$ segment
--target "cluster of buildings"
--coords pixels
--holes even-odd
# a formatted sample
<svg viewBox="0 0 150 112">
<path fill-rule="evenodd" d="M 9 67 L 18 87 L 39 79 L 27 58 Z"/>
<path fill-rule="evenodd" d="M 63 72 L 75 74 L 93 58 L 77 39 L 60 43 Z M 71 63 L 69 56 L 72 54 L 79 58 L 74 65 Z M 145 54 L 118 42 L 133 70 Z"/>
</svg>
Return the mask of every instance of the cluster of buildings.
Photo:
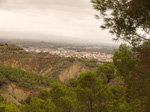
<svg viewBox="0 0 150 112">
<path fill-rule="evenodd" d="M 88 52 L 83 51 L 85 52 L 78 52 L 74 50 L 70 50 L 62 48 L 55 49 L 45 48 L 39 48 L 31 47 L 29 48 L 24 48 L 26 51 L 31 52 L 38 52 L 36 53 L 43 52 L 47 52 L 53 54 L 53 55 L 57 55 L 63 57 L 77 57 L 82 58 L 80 57 L 91 59 L 97 59 L 98 61 L 107 62 L 112 62 L 112 60 L 113 54 L 109 54 L 97 52 L 87 51 Z"/>
</svg>

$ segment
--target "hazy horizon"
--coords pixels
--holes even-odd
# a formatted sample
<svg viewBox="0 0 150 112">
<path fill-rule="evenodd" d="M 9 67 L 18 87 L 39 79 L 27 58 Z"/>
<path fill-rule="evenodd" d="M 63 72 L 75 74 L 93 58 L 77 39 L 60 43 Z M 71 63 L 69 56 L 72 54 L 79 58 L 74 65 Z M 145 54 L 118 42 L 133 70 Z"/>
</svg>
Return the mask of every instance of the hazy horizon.
<svg viewBox="0 0 150 112">
<path fill-rule="evenodd" d="M 97 12 L 93 9 L 92 4 L 89 0 L 83 0 L 79 1 L 69 0 L 62 1 L 62 0 L 29 0 L 0 0 L 0 31 L 0 35 L 1 37 L 10 38 L 19 38 L 39 40 L 52 40 L 70 42 L 91 43 L 100 43 L 117 44 L 117 43 L 112 41 L 112 35 L 109 34 L 108 31 L 103 31 L 99 28 L 101 21 L 96 20 L 94 16 Z"/>
</svg>

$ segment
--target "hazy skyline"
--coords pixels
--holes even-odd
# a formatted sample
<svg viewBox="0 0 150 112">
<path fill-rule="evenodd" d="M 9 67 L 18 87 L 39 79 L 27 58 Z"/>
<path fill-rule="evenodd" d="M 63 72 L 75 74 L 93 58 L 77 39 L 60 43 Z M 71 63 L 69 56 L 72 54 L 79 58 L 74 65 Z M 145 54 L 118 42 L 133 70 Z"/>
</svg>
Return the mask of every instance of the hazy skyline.
<svg viewBox="0 0 150 112">
<path fill-rule="evenodd" d="M 44 40 L 54 38 L 52 39 L 56 38 L 62 40 L 65 38 L 65 41 L 74 40 L 89 42 L 93 43 L 95 42 L 116 43 L 112 41 L 112 35 L 110 35 L 107 31 L 103 31 L 99 28 L 101 21 L 96 20 L 94 16 L 97 12 L 93 9 L 92 5 L 89 0 L 80 0 L 76 1 L 72 0 L 0 0 L 0 35 L 5 35 L 8 33 L 9 36 L 16 37 L 25 38 L 42 39 Z M 31 36 L 19 35 L 21 34 L 34 34 L 34 36 L 30 35 Z"/>
</svg>

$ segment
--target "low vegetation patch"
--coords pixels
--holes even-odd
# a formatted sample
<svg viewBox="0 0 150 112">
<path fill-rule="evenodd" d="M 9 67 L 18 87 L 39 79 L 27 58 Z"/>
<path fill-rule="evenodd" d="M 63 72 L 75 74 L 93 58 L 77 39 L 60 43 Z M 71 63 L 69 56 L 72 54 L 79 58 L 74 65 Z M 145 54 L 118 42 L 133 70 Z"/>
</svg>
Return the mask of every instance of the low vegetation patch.
<svg viewBox="0 0 150 112">
<path fill-rule="evenodd" d="M 37 88 L 36 89 L 40 86 L 46 86 L 50 87 L 51 86 L 51 82 L 52 84 L 55 80 L 48 77 L 45 77 L 35 73 L 31 72 L 29 72 L 19 69 L 6 66 L 4 66 L 0 65 L 0 86 L 6 83 L 8 83 L 8 81 L 16 82 L 18 86 L 24 87 L 26 88 L 33 89 Z"/>
<path fill-rule="evenodd" d="M 22 48 L 16 47 L 8 47 L 8 50 L 24 50 Z"/>
</svg>

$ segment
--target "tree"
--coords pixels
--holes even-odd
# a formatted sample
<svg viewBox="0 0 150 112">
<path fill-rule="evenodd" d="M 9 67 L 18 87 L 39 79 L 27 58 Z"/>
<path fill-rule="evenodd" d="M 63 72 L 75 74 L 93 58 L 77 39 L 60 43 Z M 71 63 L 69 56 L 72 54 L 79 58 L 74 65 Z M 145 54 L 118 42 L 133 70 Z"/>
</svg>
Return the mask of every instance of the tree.
<svg viewBox="0 0 150 112">
<path fill-rule="evenodd" d="M 45 112 L 44 105 L 45 101 L 37 98 L 36 97 L 32 97 L 30 103 L 25 105 L 24 109 L 23 107 L 22 110 L 24 112 Z"/>
<path fill-rule="evenodd" d="M 77 88 L 77 79 L 73 78 L 72 78 L 68 81 L 67 86 L 75 88 L 76 86 Z"/>
<path fill-rule="evenodd" d="M 1 104 L 0 102 L 0 112 L 20 112 L 18 108 L 13 104 Z"/>
<path fill-rule="evenodd" d="M 13 104 L 8 104 L 5 109 L 5 112 L 20 112 L 18 108 Z"/>
<path fill-rule="evenodd" d="M 46 101 L 50 95 L 49 91 L 45 89 L 44 89 L 40 90 L 40 91 L 38 95 L 38 99 L 39 98 Z"/>
<path fill-rule="evenodd" d="M 62 84 L 58 82 L 56 82 L 52 84 L 52 87 L 50 91 L 50 96 L 53 102 L 57 104 L 61 103 L 59 101 L 60 98 L 65 96 L 67 94 L 67 90 L 65 86 L 65 85 Z"/>
<path fill-rule="evenodd" d="M 134 109 L 138 109 L 138 112 L 140 109 L 145 112 L 149 112 L 150 110 L 150 99 L 150 86 L 147 85 L 150 85 L 150 75 L 149 66 L 148 67 L 145 63 L 146 63 L 149 65 L 148 61 L 146 62 L 142 62 L 144 61 L 140 59 L 142 58 L 140 57 L 146 57 L 142 55 L 143 56 L 138 56 L 138 58 L 137 58 L 131 53 L 133 52 L 131 48 L 124 44 L 120 45 L 120 46 L 119 50 L 114 53 L 114 57 L 113 58 L 115 67 L 116 67 L 118 74 L 122 76 L 124 80 L 126 87 L 127 94 L 126 96 L 126 100 L 127 98 L 129 103 L 130 102 L 131 107 L 133 107 L 134 108 L 129 108 L 133 111 L 137 111 Z M 141 49 L 145 50 L 145 45 L 143 44 L 144 46 L 141 47 Z M 143 59 L 146 60 L 148 59 Z"/>
<path fill-rule="evenodd" d="M 105 63 L 101 66 L 98 67 L 97 71 L 96 71 L 98 75 L 100 75 L 102 79 L 106 79 L 105 78 L 104 76 L 106 76 L 108 80 L 107 81 L 108 83 L 111 79 L 115 78 L 114 71 L 115 71 L 114 66 L 114 64 L 112 63 L 107 62 Z M 103 75 L 104 73 L 105 75 Z"/>
<path fill-rule="evenodd" d="M 52 99 L 47 99 L 44 105 L 45 111 L 46 112 L 57 112 L 55 110 L 56 106 L 54 104 L 51 100 Z"/>
<path fill-rule="evenodd" d="M 98 75 L 94 72 L 89 71 L 85 73 L 83 73 L 79 76 L 77 80 L 78 80 L 78 85 L 76 89 L 77 98 L 79 103 L 79 110 L 82 112 L 95 112 L 96 110 L 96 96 L 100 89 L 103 88 L 103 80 L 99 77 L 96 76 Z"/>
<path fill-rule="evenodd" d="M 102 29 L 109 29 L 110 33 L 117 36 L 113 39 L 115 40 L 119 40 L 121 39 L 129 43 L 133 46 L 134 50 L 125 45 L 121 45 L 119 49 L 114 55 L 114 63 L 119 74 L 124 78 L 126 86 L 127 86 L 127 93 L 126 98 L 130 104 L 134 108 L 130 108 L 130 111 L 138 111 L 136 110 L 137 108 L 139 112 L 141 111 L 148 112 L 150 111 L 150 99 L 150 86 L 148 86 L 150 83 L 150 72 L 149 70 L 150 66 L 149 62 L 150 50 L 150 7 L 150 0 L 92 0 L 92 1 L 94 8 L 100 13 L 96 16 L 99 20 L 101 15 L 102 19 L 103 17 L 104 22 L 101 26 Z"/>
<path fill-rule="evenodd" d="M 74 110 L 74 101 L 71 97 L 67 96 L 63 96 L 65 97 L 61 97 L 60 100 L 60 104 L 61 112 L 73 112 Z"/>
<path fill-rule="evenodd" d="M 50 98 L 51 98 L 53 103 L 56 105 L 56 109 L 55 112 L 74 112 L 75 108 L 74 108 L 75 106 L 74 105 L 76 104 L 75 95 L 74 91 L 70 88 L 63 84 L 58 82 L 56 82 L 52 84 L 52 87 L 50 91 Z"/>
<path fill-rule="evenodd" d="M 137 45 L 146 41 L 150 41 L 150 38 L 148 37 L 150 33 L 150 8 L 149 3 L 150 5 L 150 0 L 91 0 L 93 4 L 94 9 L 95 9 L 100 12 L 98 13 L 100 14 L 96 15 L 97 19 L 103 18 L 104 24 L 102 25 L 101 26 L 102 29 L 109 29 L 110 33 L 112 34 L 116 34 L 116 38 L 114 38 L 114 40 L 118 40 L 121 39 L 128 42 L 134 46 L 138 46 Z M 140 31 L 142 32 L 139 32 Z"/>
<path fill-rule="evenodd" d="M 135 56 L 132 55 L 132 51 L 131 51 L 130 47 L 125 44 L 121 44 L 119 48 L 119 50 L 114 53 L 113 61 L 116 68 L 117 68 L 117 72 L 119 72 L 119 74 L 125 77 L 133 70 L 135 65 L 137 64 L 138 60 Z"/>
<path fill-rule="evenodd" d="M 128 95 L 133 98 L 133 97 L 137 97 L 137 95 L 136 95 L 138 92 L 135 93 L 134 91 L 136 90 L 135 88 L 139 87 L 136 84 L 138 80 L 139 82 L 139 76 L 135 73 L 134 69 L 135 71 L 136 66 L 138 63 L 138 59 L 133 56 L 130 47 L 125 44 L 121 44 L 119 48 L 119 50 L 114 53 L 114 57 L 113 58 L 114 64 L 116 68 L 118 75 L 122 76 L 124 80 L 126 85 L 127 85 L 128 94 L 130 93 L 134 93 L 131 95 L 132 94 Z"/>
</svg>

